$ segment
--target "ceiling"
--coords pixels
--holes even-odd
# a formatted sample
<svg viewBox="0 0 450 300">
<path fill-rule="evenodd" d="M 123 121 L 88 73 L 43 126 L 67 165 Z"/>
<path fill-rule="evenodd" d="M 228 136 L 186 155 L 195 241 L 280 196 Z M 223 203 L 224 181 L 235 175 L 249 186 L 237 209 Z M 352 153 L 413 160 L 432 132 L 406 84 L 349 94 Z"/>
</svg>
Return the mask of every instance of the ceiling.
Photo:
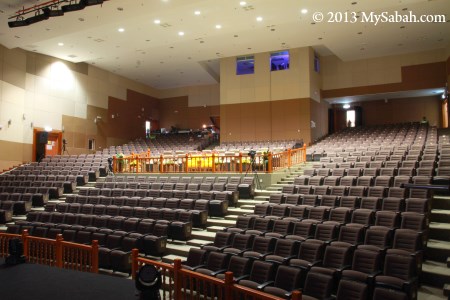
<svg viewBox="0 0 450 300">
<path fill-rule="evenodd" d="M 17 10 L 48 1 L 30 0 L 23 1 L 11 0 L 0 0 L 0 43 L 9 48 L 19 48 L 52 56 L 76 63 L 85 62 L 159 89 L 216 83 L 219 79 L 219 58 L 299 47 L 313 46 L 320 55 L 335 55 L 346 61 L 434 49 L 445 48 L 450 43 L 450 9 L 449 0 L 260 0 L 248 0 L 242 7 L 239 0 L 110 0 L 100 5 L 87 7 L 82 11 L 73 12 L 25 27 L 8 28 L 7 21 Z M 380 13 L 385 11 L 391 13 L 397 11 L 402 14 L 445 14 L 446 23 L 381 23 L 376 25 L 360 22 L 361 16 L 355 24 L 345 23 L 312 22 L 313 12 L 322 12 L 327 20 L 329 12 L 339 12 L 345 14 Z M 307 9 L 308 13 L 302 13 L 301 9 Z M 161 24 L 153 23 L 157 18 Z M 262 17 L 262 21 L 257 21 L 257 17 Z"/>
</svg>

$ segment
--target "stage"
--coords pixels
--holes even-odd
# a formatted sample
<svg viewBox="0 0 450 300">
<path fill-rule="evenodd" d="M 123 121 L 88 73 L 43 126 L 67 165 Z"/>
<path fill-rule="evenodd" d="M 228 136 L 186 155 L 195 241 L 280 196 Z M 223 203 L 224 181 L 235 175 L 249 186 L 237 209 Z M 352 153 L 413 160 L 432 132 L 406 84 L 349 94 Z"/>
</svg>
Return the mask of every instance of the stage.
<svg viewBox="0 0 450 300">
<path fill-rule="evenodd" d="M 103 299 L 114 300 L 131 300 L 138 299 L 135 293 L 134 281 L 128 279 L 90 273 L 74 271 L 34 264 L 22 264 L 14 266 L 6 266 L 0 259 L 0 287 L 1 299 L 10 300 L 23 300 L 27 299 L 40 300 L 73 300 L 77 299 L 90 300 L 99 300 Z"/>
</svg>

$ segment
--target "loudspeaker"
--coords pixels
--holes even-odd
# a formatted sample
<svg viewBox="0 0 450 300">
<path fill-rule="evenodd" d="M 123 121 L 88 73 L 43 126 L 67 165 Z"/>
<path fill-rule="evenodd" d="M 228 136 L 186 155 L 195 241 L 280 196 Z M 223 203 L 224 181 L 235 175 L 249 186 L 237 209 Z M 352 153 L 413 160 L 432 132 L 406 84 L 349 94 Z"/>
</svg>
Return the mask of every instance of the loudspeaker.
<svg viewBox="0 0 450 300">
<path fill-rule="evenodd" d="M 48 140 L 48 132 L 41 132 L 39 133 L 38 142 L 41 144 L 47 144 Z"/>
</svg>

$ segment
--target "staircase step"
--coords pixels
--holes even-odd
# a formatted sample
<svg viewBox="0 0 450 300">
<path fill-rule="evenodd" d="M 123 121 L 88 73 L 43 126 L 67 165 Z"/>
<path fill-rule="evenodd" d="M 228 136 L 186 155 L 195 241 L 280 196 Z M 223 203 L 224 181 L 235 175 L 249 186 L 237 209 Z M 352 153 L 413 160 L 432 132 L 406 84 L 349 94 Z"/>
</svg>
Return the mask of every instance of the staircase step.
<svg viewBox="0 0 450 300">
<path fill-rule="evenodd" d="M 232 213 L 234 215 L 241 215 L 246 214 L 253 213 L 253 212 L 252 208 L 251 210 L 247 209 L 243 209 L 242 207 L 238 208 L 228 208 L 228 213 Z"/>
<path fill-rule="evenodd" d="M 190 239 L 192 240 L 188 240 L 186 244 L 192 246 L 199 247 L 210 242 L 211 241 L 206 240 L 196 239 Z"/>
<path fill-rule="evenodd" d="M 446 267 L 446 263 L 439 262 L 427 260 L 423 263 L 422 267 L 421 282 L 424 284 L 440 288 L 443 288 L 445 284 L 450 282 L 450 269 Z"/>
<path fill-rule="evenodd" d="M 273 193 L 278 191 L 265 190 L 261 190 L 263 191 L 259 191 L 255 193 L 255 197 L 260 196 L 271 196 L 269 195 Z"/>
<path fill-rule="evenodd" d="M 236 221 L 234 220 L 216 219 L 209 218 L 207 222 L 207 226 L 221 226 L 226 227 L 230 226 L 235 225 Z"/>
<path fill-rule="evenodd" d="M 194 247 L 195 248 L 199 248 L 191 245 L 183 244 L 167 243 L 167 246 L 166 244 L 168 254 L 173 254 L 175 255 L 187 257 L 189 250 L 190 249 Z"/>
<path fill-rule="evenodd" d="M 253 205 L 267 202 L 268 198 L 267 200 L 258 199 L 250 200 L 245 199 L 247 200 L 239 200 L 238 204 L 241 208 L 244 205 Z"/>
<path fill-rule="evenodd" d="M 448 241 L 437 240 L 433 239 L 429 239 L 427 244 L 427 248 L 425 253 L 427 258 L 432 259 L 439 262 L 443 262 L 445 263 L 450 255 L 450 242 Z"/>
<path fill-rule="evenodd" d="M 450 241 L 450 224 L 446 223 L 443 223 L 431 222 L 429 226 L 430 231 L 429 238 L 429 239 L 433 239 L 446 241 Z"/>
<path fill-rule="evenodd" d="M 170 254 L 168 255 L 164 255 L 166 256 L 162 257 L 162 262 L 170 264 L 176 259 L 186 260 L 186 256 L 183 256 Z"/>
<path fill-rule="evenodd" d="M 207 230 L 203 230 L 201 231 L 192 231 L 192 233 L 191 237 L 194 239 L 204 240 L 212 242 L 213 240 L 214 242 L 215 232 L 205 231 Z"/>
<path fill-rule="evenodd" d="M 209 226 L 208 228 L 207 226 L 207 231 L 212 232 L 223 231 L 224 227 L 225 226 Z"/>
<path fill-rule="evenodd" d="M 446 196 L 438 195 L 433 196 L 432 207 L 434 209 L 439 209 L 450 210 L 450 197 Z"/>
<path fill-rule="evenodd" d="M 431 212 L 430 220 L 431 222 L 435 222 L 450 223 L 450 210 L 442 209 L 432 209 Z"/>
<path fill-rule="evenodd" d="M 266 189 L 269 191 L 281 191 L 282 189 L 282 187 L 280 186 L 271 186 Z"/>
<path fill-rule="evenodd" d="M 238 215 L 231 215 L 229 214 L 225 216 L 225 220 L 229 220 L 235 222 L 236 222 L 236 221 L 238 217 Z"/>
</svg>

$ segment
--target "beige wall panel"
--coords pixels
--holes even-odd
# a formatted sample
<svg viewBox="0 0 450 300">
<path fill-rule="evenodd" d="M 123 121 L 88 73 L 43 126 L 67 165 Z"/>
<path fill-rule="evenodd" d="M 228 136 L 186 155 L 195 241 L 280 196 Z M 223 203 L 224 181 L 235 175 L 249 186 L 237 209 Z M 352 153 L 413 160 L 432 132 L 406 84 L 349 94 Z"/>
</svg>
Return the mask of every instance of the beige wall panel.
<svg viewBox="0 0 450 300">
<path fill-rule="evenodd" d="M 17 87 L 24 89 L 26 85 L 26 79 L 25 72 L 21 69 L 17 67 L 14 63 L 8 61 L 8 62 L 4 61 L 6 62 L 3 62 L 3 78 L 2 76 L 3 81 L 11 84 Z"/>
<path fill-rule="evenodd" d="M 323 83 L 322 88 L 326 90 L 369 85 L 374 85 L 401 82 L 401 67 L 406 66 L 445 61 L 445 49 L 437 49 L 423 52 L 374 58 L 345 62 L 334 56 L 321 57 L 321 63 L 323 75 Z M 356 76 L 353 72 L 360 73 L 366 73 L 367 83 L 362 80 L 355 80 Z"/>
<path fill-rule="evenodd" d="M 11 49 L 3 48 L 3 61 L 8 63 L 12 65 L 18 69 L 23 71 L 24 73 L 26 70 L 26 51 L 19 49 Z"/>
</svg>

